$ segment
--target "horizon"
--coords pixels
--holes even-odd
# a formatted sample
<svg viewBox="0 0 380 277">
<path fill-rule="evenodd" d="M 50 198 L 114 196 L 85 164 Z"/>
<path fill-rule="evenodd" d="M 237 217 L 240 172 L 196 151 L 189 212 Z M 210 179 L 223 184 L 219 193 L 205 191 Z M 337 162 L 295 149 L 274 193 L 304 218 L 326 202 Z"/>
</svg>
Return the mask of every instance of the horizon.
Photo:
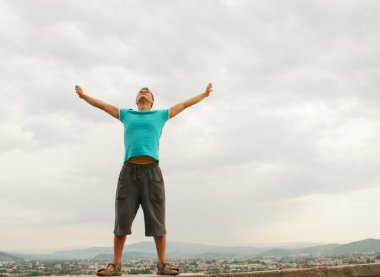
<svg viewBox="0 0 380 277">
<path fill-rule="evenodd" d="M 204 243 L 200 243 L 179 241 L 171 241 L 167 244 L 174 243 L 178 243 L 197 244 L 210 246 L 221 247 L 254 247 L 261 248 L 280 247 L 284 247 L 284 248 L 292 246 L 300 245 L 304 244 L 309 245 L 317 245 L 340 244 L 338 245 L 352 243 L 358 241 L 351 241 L 343 243 L 336 243 L 332 242 L 328 243 L 303 242 L 294 242 L 272 243 L 263 243 L 248 245 L 216 245 Z M 25 254 L 50 254 L 54 252 L 63 251 L 79 250 L 95 248 L 111 248 L 114 246 L 84 246 L 61 248 L 55 248 L 33 249 L 21 249 L 21 248 L 13 250 L 4 250 L 0 249 L 0 252 L 12 253 Z M 148 242 L 154 244 L 154 241 L 146 240 L 147 241 L 142 241 L 131 243 L 129 245 L 144 243 Z M 123 253 L 127 251 L 128 243 L 126 242 L 125 247 L 124 245 Z M 357 240 L 359 241 L 368 240 L 372 239 L 379 240 L 374 238 L 364 238 L 366 239 Z M 310 247 L 308 246 L 294 247 L 297 248 Z"/>
</svg>

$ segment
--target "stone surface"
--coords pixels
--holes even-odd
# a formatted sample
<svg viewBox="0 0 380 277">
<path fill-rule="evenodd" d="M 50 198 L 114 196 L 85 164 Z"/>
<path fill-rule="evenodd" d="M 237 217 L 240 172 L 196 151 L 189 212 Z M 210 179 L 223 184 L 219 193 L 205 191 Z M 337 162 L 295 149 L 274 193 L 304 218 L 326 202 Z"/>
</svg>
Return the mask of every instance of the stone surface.
<svg viewBox="0 0 380 277">
<path fill-rule="evenodd" d="M 317 267 L 309 269 L 290 269 L 267 271 L 254 272 L 234 273 L 206 274 L 181 273 L 179 276 L 193 277 L 265 277 L 332 277 L 355 277 L 359 276 L 364 277 L 380 277 L 380 263 L 375 264 L 348 265 L 342 266 L 331 266 Z M 158 276 L 156 275 L 122 275 L 125 276 L 138 276 L 142 277 L 153 276 Z M 94 273 L 95 277 L 97 275 Z"/>
</svg>

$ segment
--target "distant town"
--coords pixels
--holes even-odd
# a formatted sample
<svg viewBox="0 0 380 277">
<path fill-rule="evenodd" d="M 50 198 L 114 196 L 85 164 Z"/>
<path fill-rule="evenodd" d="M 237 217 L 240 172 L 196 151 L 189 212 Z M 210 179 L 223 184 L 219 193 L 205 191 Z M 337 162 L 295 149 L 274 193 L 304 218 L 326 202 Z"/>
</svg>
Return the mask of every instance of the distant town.
<svg viewBox="0 0 380 277">
<path fill-rule="evenodd" d="M 321 257 L 302 256 L 292 257 L 266 257 L 246 258 L 242 257 L 238 258 L 185 258 L 171 259 L 169 262 L 180 268 L 181 273 L 202 273 L 206 274 L 217 273 L 235 273 L 274 270 L 278 270 L 292 268 L 310 268 L 318 266 L 330 266 L 359 264 L 380 263 L 380 252 L 357 255 L 343 256 Z M 90 259 L 88 260 L 74 260 L 52 260 L 28 260 L 6 261 L 0 262 L 0 276 L 49 276 L 54 275 L 58 276 L 69 275 L 94 275 L 98 269 L 106 266 L 107 262 Z M 122 266 L 123 274 L 129 274 L 133 275 L 140 274 L 155 274 L 156 270 L 156 260 L 150 259 L 145 260 L 128 260 L 122 262 Z"/>
<path fill-rule="evenodd" d="M 167 245 L 166 261 L 179 268 L 181 273 L 203 274 L 251 272 L 289 269 L 312 268 L 322 266 L 354 265 L 363 264 L 380 264 L 380 240 L 370 238 L 344 244 L 319 244 L 307 243 L 269 247 L 241 246 L 221 246 L 184 242 L 172 242 Z M 82 249 L 60 250 L 47 254 L 20 253 L 0 252 L 0 276 L 43 276 L 84 275 L 95 275 L 98 269 L 106 267 L 107 263 L 113 261 L 113 247 L 91 247 Z M 155 275 L 157 258 L 154 243 L 149 241 L 127 245 L 122 257 L 122 273 L 130 275 Z"/>
</svg>

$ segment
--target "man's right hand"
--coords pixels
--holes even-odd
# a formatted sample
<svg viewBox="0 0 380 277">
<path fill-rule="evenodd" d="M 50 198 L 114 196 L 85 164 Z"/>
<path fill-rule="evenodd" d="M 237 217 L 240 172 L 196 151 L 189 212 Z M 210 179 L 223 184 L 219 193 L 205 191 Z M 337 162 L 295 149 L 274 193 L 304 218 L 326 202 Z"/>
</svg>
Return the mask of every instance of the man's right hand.
<svg viewBox="0 0 380 277">
<path fill-rule="evenodd" d="M 119 119 L 119 108 L 115 106 L 104 102 L 100 100 L 96 99 L 84 94 L 82 88 L 78 85 L 76 85 L 75 88 L 76 93 L 78 94 L 80 98 L 84 99 L 85 101 L 93 106 L 105 111 L 106 112 L 117 119 Z"/>
<path fill-rule="evenodd" d="M 76 85 L 75 88 L 76 93 L 78 94 L 80 98 L 83 98 L 84 94 L 82 88 L 78 85 Z"/>
</svg>

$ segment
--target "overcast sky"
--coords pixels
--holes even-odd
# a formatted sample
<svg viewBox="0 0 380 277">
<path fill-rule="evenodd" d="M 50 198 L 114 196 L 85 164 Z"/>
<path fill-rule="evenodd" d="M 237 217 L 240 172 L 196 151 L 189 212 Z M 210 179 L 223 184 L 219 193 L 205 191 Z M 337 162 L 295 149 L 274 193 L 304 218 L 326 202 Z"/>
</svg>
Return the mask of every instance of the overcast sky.
<svg viewBox="0 0 380 277">
<path fill-rule="evenodd" d="M 168 241 L 183 241 L 222 245 L 249 245 L 292 242 L 343 243 L 369 238 L 380 238 L 380 173 L 380 110 L 380 75 L 379 1 L 241 1 L 237 0 L 211 1 L 73 1 L 0 1 L 0 190 L 0 251 L 56 249 L 113 245 L 114 205 L 117 180 L 124 159 L 123 126 L 120 121 L 80 99 L 75 92 L 75 84 L 80 84 L 86 94 L 121 108 L 137 109 L 134 100 L 140 88 L 147 85 L 153 92 L 155 99 L 154 109 L 165 109 L 201 93 L 211 81 L 214 91 L 205 99 L 166 122 L 161 136 L 160 161 L 166 188 Z M 143 211 L 140 207 L 126 244 L 152 239 L 144 235 Z"/>
</svg>

